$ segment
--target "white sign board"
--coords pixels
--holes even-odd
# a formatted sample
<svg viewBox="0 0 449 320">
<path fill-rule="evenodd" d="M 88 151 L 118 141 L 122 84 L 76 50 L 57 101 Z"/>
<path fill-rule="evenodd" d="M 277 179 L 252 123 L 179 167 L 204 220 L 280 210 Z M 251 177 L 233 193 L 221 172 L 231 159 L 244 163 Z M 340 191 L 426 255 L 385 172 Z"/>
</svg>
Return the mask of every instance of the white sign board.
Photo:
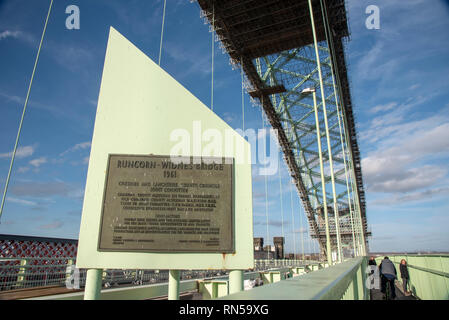
<svg viewBox="0 0 449 320">
<path fill-rule="evenodd" d="M 78 248 L 77 268 L 156 269 L 245 269 L 253 267 L 252 184 L 251 179 L 250 145 L 243 138 L 199 100 L 113 28 L 111 28 L 106 55 L 96 117 L 86 184 Z M 163 164 L 151 158 L 138 160 L 134 157 L 172 156 L 174 152 L 190 159 L 199 159 L 195 166 L 208 157 L 232 159 L 232 166 L 221 173 L 217 171 L 220 181 L 215 185 L 224 185 L 232 175 L 232 184 L 226 186 L 232 196 L 222 194 L 230 201 L 219 204 L 220 192 L 213 192 L 214 183 L 201 184 L 193 178 L 190 185 L 186 166 L 181 181 L 174 170 L 160 170 L 161 174 L 173 179 L 173 184 L 161 185 L 155 177 L 145 179 L 141 176 Z M 198 236 L 184 236 L 189 241 L 197 239 L 209 247 L 207 251 L 198 243 L 190 248 L 185 245 L 179 249 L 149 243 L 149 238 L 141 235 L 147 232 L 170 230 L 160 220 L 168 221 L 167 214 L 158 215 L 157 208 L 173 204 L 172 198 L 176 198 L 178 202 L 195 202 L 191 215 L 200 214 L 194 222 Z M 222 232 L 216 220 L 206 218 L 216 210 L 226 210 L 224 218 L 230 225 L 223 228 L 225 242 L 221 244 L 210 234 Z M 173 231 L 179 234 L 184 233 L 191 222 L 174 215 L 169 218 L 188 225 Z M 122 217 L 124 221 L 102 220 L 103 212 Z M 170 192 L 170 199 L 154 200 L 159 189 L 160 193 Z M 215 141 L 215 148 L 210 147 L 210 140 L 225 139 L 222 144 Z M 101 229 L 106 230 L 105 240 L 100 244 Z M 189 201 L 197 195 L 204 195 L 202 200 Z M 178 203 L 181 213 L 190 209 Z M 129 175 L 127 179 L 117 179 L 117 174 Z M 148 242 L 141 246 L 130 243 L 133 241 Z M 136 188 L 148 187 L 148 193 L 143 193 Z M 130 170 L 128 166 L 140 168 L 140 173 Z M 230 138 L 235 147 L 227 147 Z M 109 181 L 110 186 L 111 193 L 105 192 Z M 141 210 L 139 218 L 135 217 L 137 210 Z M 141 234 L 133 239 L 132 232 Z M 118 232 L 126 232 L 126 237 L 121 236 Z M 203 167 L 191 167 L 192 171 Z M 130 213 L 129 219 L 122 216 Z M 249 157 L 241 157 L 243 153 Z"/>
</svg>

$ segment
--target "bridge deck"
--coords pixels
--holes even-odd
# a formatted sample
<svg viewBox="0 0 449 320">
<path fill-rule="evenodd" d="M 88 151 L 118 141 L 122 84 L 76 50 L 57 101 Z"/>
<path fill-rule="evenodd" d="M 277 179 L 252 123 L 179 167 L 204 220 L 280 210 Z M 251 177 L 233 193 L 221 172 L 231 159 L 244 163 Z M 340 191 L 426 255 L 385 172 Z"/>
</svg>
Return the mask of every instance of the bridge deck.
<svg viewBox="0 0 449 320">
<path fill-rule="evenodd" d="M 49 296 L 61 294 L 73 293 L 82 291 L 84 290 L 74 290 L 68 289 L 64 287 L 58 286 L 49 286 L 45 287 L 27 288 L 6 291 L 0 292 L 0 300 L 15 300 L 31 298 Z"/>
<path fill-rule="evenodd" d="M 417 300 L 417 298 L 412 295 L 405 295 L 400 284 L 398 283 L 396 283 L 395 289 L 396 295 L 396 299 L 394 300 Z M 376 289 L 371 289 L 370 292 L 370 300 L 383 300 L 383 294 L 380 290 Z"/>
</svg>

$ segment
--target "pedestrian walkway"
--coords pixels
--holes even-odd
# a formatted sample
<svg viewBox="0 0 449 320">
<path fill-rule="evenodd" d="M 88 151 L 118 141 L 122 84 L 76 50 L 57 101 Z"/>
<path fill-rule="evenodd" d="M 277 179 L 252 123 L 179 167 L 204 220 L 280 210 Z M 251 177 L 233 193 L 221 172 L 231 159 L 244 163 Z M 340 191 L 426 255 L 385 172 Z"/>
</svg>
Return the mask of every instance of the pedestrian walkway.
<svg viewBox="0 0 449 320">
<path fill-rule="evenodd" d="M 401 283 L 397 282 L 396 280 L 395 287 L 396 296 L 395 300 L 417 300 L 417 298 L 412 295 L 405 295 L 403 291 Z M 371 289 L 370 291 L 371 299 L 369 300 L 383 300 L 384 295 L 381 291 L 380 289 Z"/>
</svg>

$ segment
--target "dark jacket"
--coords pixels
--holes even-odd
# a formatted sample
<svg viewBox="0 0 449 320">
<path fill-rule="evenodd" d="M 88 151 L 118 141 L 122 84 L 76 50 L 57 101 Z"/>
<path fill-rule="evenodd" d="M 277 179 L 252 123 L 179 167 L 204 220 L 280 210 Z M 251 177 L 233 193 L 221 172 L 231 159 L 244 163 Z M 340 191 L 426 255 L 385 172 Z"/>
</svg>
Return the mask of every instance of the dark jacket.
<svg viewBox="0 0 449 320">
<path fill-rule="evenodd" d="M 400 263 L 400 268 L 401 278 L 409 279 L 409 275 L 407 265 L 401 264 Z"/>
<path fill-rule="evenodd" d="M 368 265 L 372 265 L 377 266 L 377 264 L 375 260 L 369 260 L 368 263 Z"/>
<path fill-rule="evenodd" d="M 382 275 L 390 275 L 396 277 L 397 274 L 396 269 L 392 261 L 388 259 L 383 259 L 379 267 L 379 270 Z"/>
</svg>

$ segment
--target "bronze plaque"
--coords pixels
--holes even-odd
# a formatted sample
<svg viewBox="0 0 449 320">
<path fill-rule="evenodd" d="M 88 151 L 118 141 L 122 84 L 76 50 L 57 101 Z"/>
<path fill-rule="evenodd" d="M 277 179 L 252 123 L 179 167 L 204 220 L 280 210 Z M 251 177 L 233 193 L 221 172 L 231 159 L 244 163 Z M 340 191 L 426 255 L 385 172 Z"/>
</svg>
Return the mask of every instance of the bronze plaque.
<svg viewBox="0 0 449 320">
<path fill-rule="evenodd" d="M 184 162 L 172 161 L 170 156 L 143 155 L 109 155 L 108 166 L 104 194 L 98 251 L 188 252 L 234 253 L 233 213 L 233 158 L 184 158 Z"/>
</svg>

